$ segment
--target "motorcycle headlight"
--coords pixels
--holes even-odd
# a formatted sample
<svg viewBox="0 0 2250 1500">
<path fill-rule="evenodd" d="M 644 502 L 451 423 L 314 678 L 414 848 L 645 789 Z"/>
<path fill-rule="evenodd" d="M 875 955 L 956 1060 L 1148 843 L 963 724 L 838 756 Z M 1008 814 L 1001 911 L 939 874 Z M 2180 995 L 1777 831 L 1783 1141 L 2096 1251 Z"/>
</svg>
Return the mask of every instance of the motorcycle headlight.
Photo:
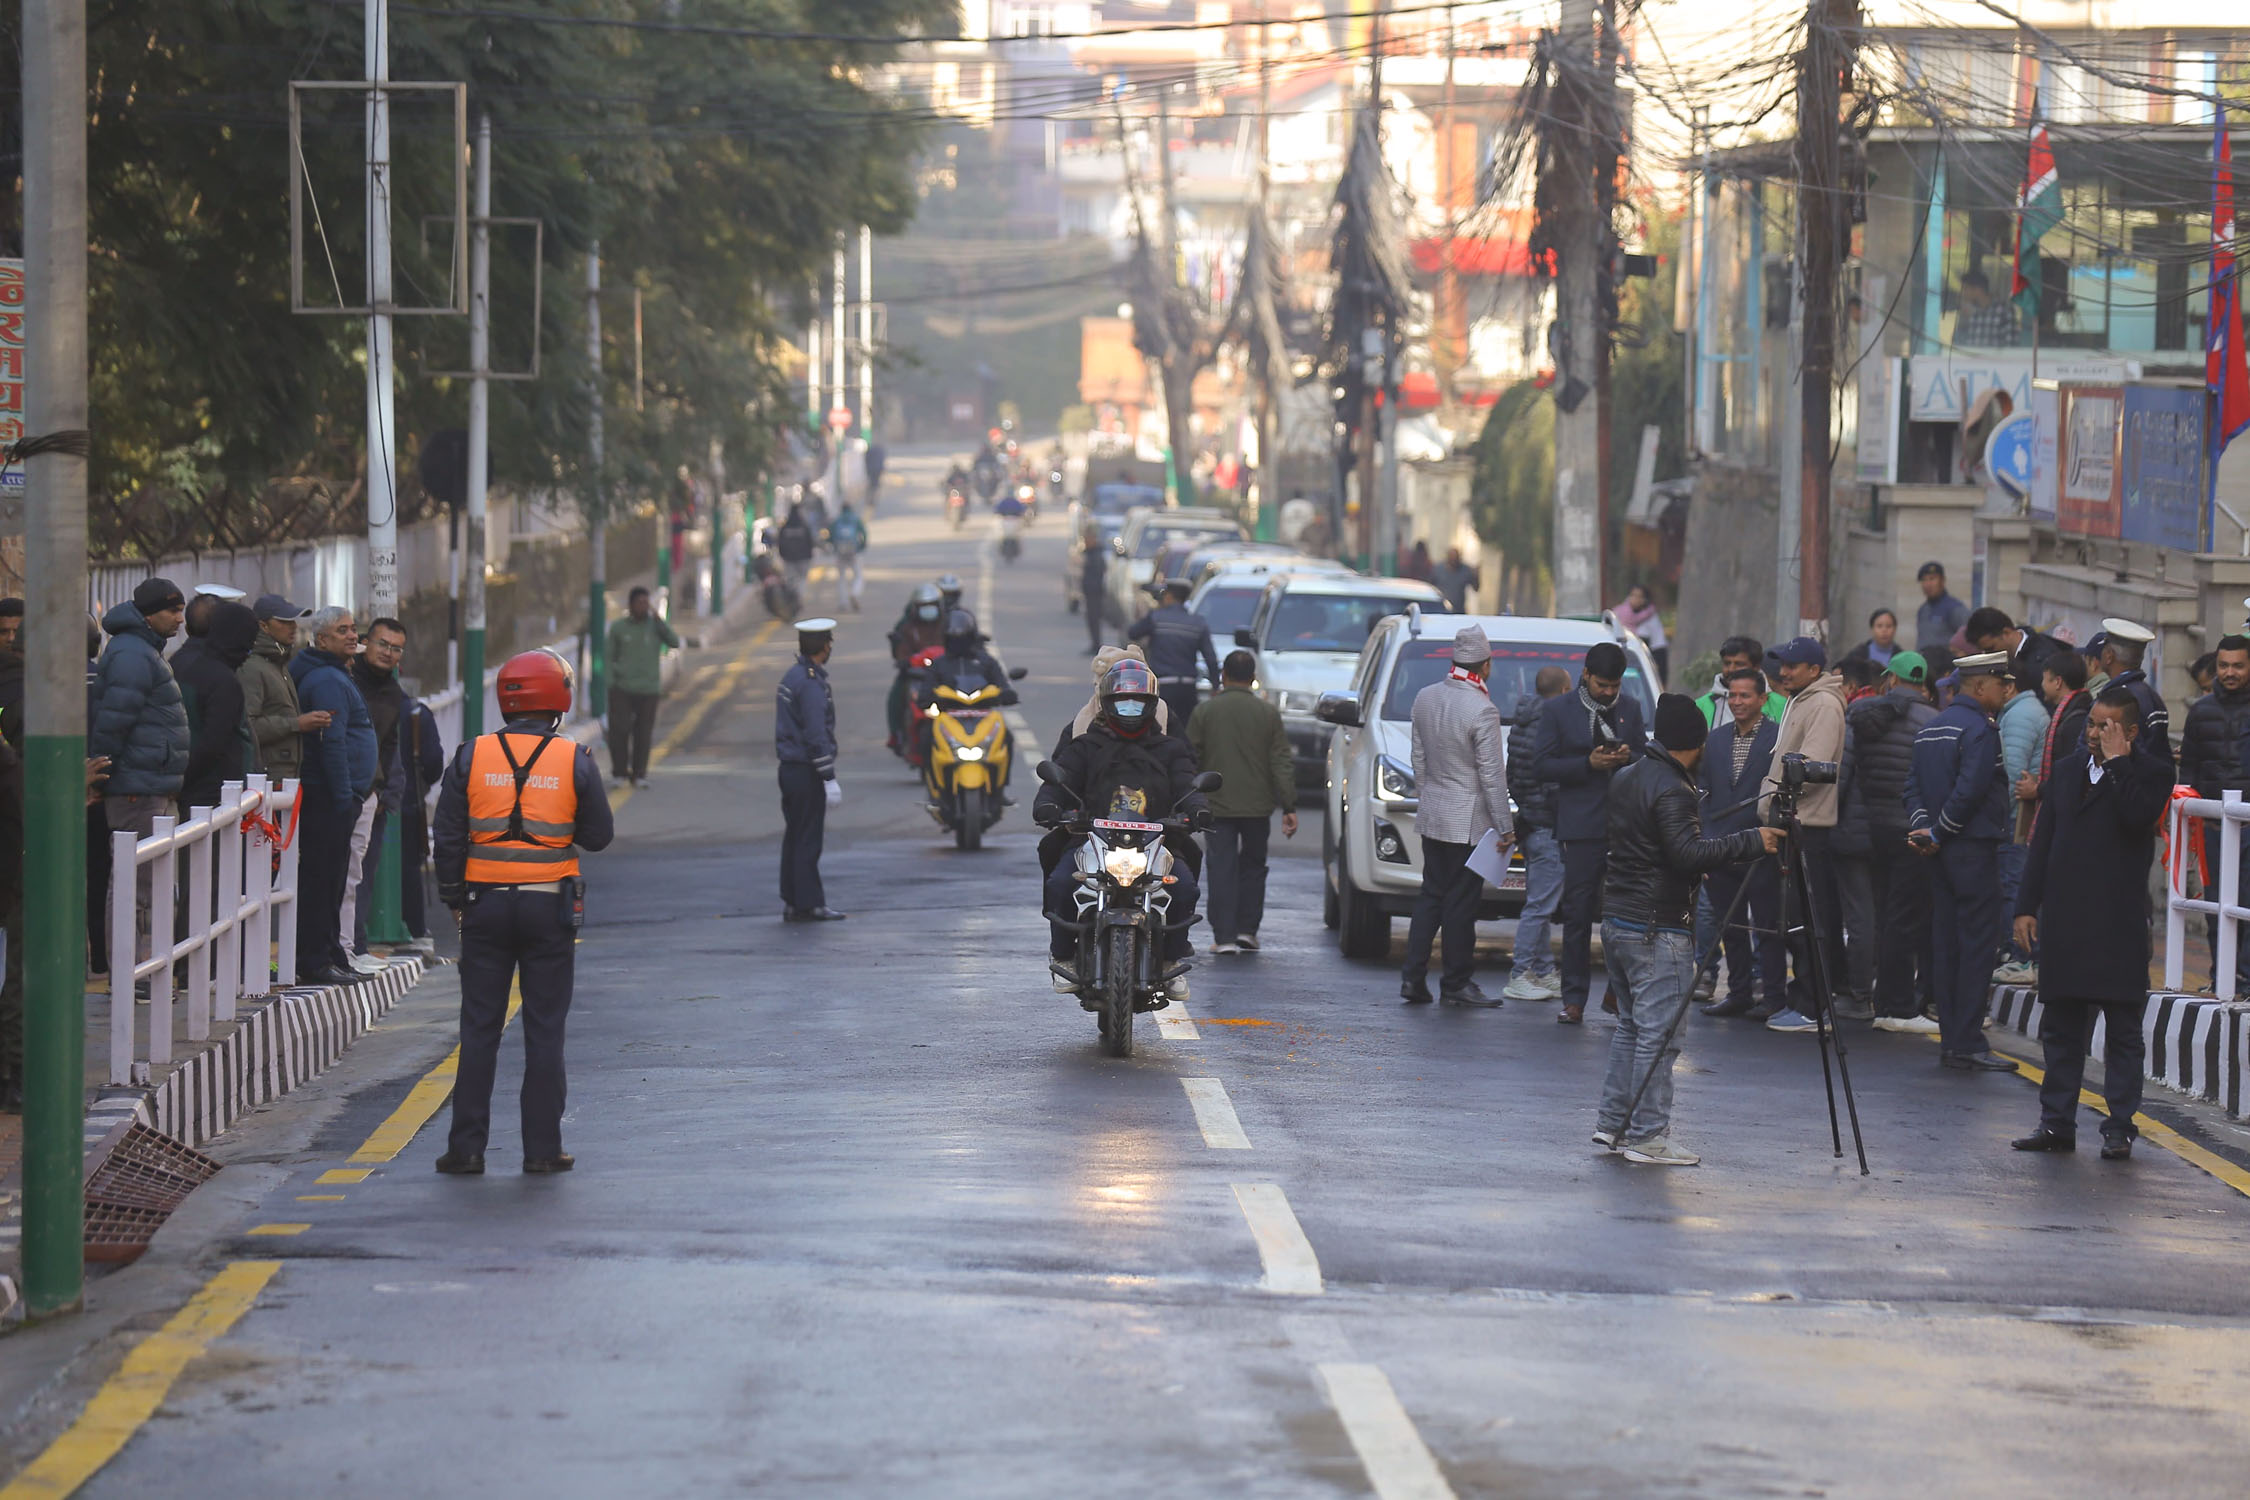
<svg viewBox="0 0 2250 1500">
<path fill-rule="evenodd" d="M 972 762 L 981 761 L 985 756 L 985 749 L 980 746 L 961 746 L 955 753 L 957 759 L 964 762 Z"/>
<path fill-rule="evenodd" d="M 1131 886 L 1146 874 L 1149 864 L 1149 857 L 1144 851 L 1129 849 L 1113 849 L 1106 852 L 1104 859 L 1104 870 L 1112 880 L 1120 885 Z"/>
</svg>

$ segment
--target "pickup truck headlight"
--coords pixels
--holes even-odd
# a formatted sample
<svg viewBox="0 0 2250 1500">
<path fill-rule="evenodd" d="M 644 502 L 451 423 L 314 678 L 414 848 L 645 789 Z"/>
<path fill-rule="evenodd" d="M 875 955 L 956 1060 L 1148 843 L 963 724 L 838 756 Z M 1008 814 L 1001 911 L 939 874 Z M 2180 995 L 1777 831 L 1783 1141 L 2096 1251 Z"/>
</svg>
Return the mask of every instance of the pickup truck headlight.
<svg viewBox="0 0 2250 1500">
<path fill-rule="evenodd" d="M 1380 796 L 1398 801 L 1417 797 L 1417 784 L 1410 768 L 1388 756 L 1382 756 L 1377 761 L 1377 779 Z"/>
<path fill-rule="evenodd" d="M 1265 696 L 1283 713 L 1311 715 L 1317 705 L 1319 695 L 1315 692 L 1277 689 L 1268 689 Z"/>
</svg>

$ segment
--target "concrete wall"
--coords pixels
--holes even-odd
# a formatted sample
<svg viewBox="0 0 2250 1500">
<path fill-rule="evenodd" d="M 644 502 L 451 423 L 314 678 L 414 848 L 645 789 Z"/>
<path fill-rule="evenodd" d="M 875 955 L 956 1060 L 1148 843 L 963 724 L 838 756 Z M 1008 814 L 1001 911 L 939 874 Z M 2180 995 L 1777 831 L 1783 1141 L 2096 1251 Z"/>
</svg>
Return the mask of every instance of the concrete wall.
<svg viewBox="0 0 2250 1500">
<path fill-rule="evenodd" d="M 1734 633 L 1757 630 L 1776 613 L 1774 539 L 1777 533 L 1776 480 L 1770 469 L 1740 467 L 1709 460 L 1696 469 L 1694 495 L 1690 499 L 1676 622 L 1672 631 L 1672 657 L 1677 669 Z"/>
</svg>

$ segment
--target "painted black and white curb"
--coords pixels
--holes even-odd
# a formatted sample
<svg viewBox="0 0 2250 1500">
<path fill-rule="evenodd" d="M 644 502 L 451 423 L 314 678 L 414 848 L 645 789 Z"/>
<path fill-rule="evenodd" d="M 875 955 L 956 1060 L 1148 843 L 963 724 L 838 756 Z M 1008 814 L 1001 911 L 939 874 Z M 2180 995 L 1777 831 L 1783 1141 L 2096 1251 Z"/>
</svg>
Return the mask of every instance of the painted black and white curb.
<svg viewBox="0 0 2250 1500">
<path fill-rule="evenodd" d="M 2143 1022 L 2149 1078 L 2185 1094 L 2218 1104 L 2238 1119 L 2245 1116 L 2245 1077 L 2250 1074 L 2250 1003 L 2223 1003 L 2208 995 L 2156 992 L 2148 996 Z M 2036 1038 L 2043 1009 L 2037 991 L 2031 987 L 2003 985 L 1994 987 L 1989 1010 L 1997 1023 Z M 2098 1022 L 2093 1053 L 2098 1059 L 2106 1037 Z"/>
</svg>

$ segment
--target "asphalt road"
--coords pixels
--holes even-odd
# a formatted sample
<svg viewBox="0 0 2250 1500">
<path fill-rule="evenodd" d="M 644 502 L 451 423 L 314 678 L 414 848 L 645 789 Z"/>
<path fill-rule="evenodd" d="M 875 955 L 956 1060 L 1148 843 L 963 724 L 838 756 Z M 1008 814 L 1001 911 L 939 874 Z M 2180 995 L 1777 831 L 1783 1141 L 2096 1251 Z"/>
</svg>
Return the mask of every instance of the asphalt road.
<svg viewBox="0 0 2250 1500">
<path fill-rule="evenodd" d="M 1318 826 L 1311 820 L 1275 867 L 1264 953 L 1197 969 L 1189 1037 L 1153 1033 L 1130 1062 L 1099 1056 L 1091 1017 L 1046 987 L 1028 792 L 981 855 L 954 853 L 883 746 L 884 631 L 911 584 L 948 569 L 978 585 L 985 537 L 937 522 L 935 459 L 903 459 L 874 535 L 866 613 L 845 619 L 837 660 L 846 801 L 830 825 L 828 891 L 851 921 L 804 928 L 779 922 L 770 706 L 787 636 L 708 653 L 665 721 L 723 679 L 732 689 L 621 812 L 617 845 L 594 860 L 571 1035 L 570 1177 L 516 1176 L 512 1100 L 521 1054 L 510 1030 L 489 1177 L 436 1177 L 444 1116 L 362 1184 L 318 1186 L 446 1050 L 444 973 L 297 1105 L 258 1117 L 223 1148 L 265 1192 L 215 1228 L 202 1260 L 281 1259 L 267 1291 L 85 1492 L 92 1495 L 1043 1496 L 2241 1495 L 2250 1448 L 2250 1199 L 2160 1149 L 2122 1165 L 2009 1152 L 2036 1114 L 2024 1081 L 1944 1072 L 1924 1039 L 1864 1034 L 1851 1054 L 1874 1175 L 1833 1158 L 1811 1040 L 1699 1020 L 1678 1070 L 1678 1136 L 1705 1155 L 1698 1170 L 1637 1169 L 1588 1146 L 1608 1027 L 1558 1028 L 1549 1004 L 1480 1012 L 1398 1006 L 1393 969 L 1342 962 L 1318 920 Z M 1082 626 L 1059 606 L 1060 523 L 1043 517 L 1020 565 L 999 571 L 992 629 L 1043 741 L 1087 694 Z"/>
</svg>

